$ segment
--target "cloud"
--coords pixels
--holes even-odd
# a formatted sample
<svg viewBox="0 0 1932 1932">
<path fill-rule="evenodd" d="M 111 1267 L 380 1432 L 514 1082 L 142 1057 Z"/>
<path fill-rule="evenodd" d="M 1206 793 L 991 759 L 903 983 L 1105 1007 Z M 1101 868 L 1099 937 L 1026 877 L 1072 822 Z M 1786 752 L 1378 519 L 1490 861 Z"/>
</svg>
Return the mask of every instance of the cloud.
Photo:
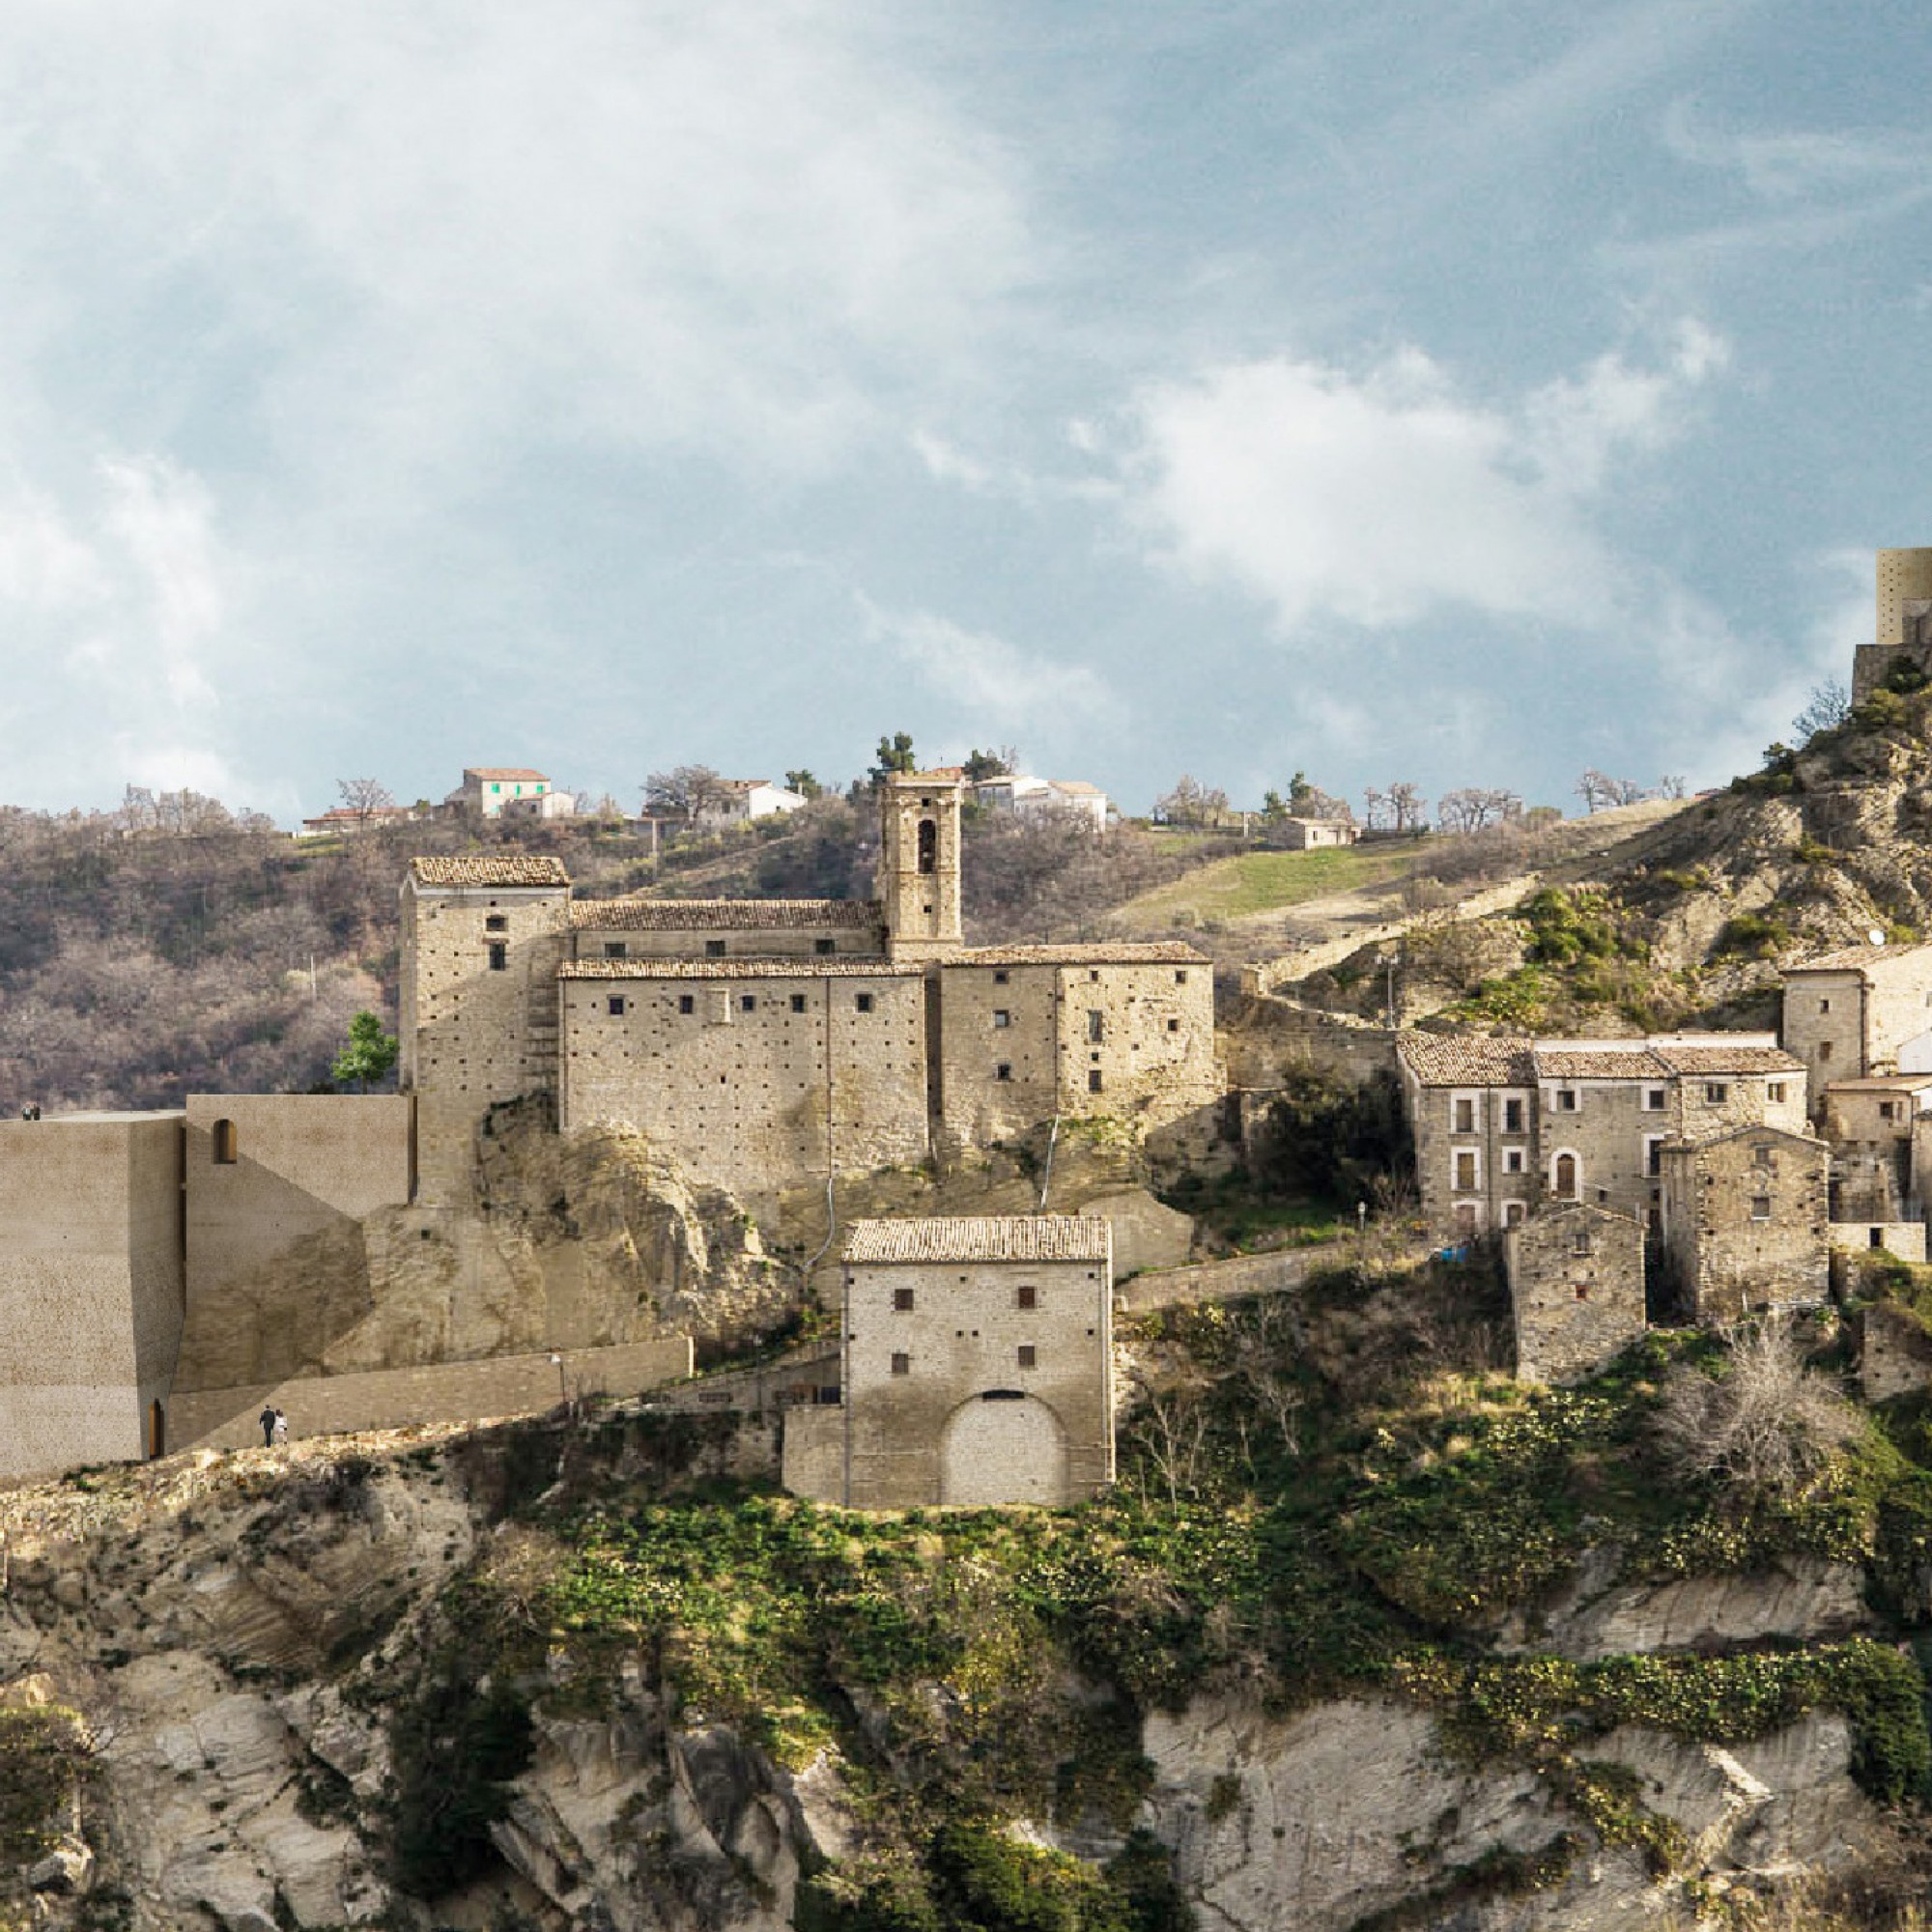
<svg viewBox="0 0 1932 1932">
<path fill-rule="evenodd" d="M 1536 388 L 1512 407 L 1470 399 L 1426 353 L 1406 347 L 1362 372 L 1288 356 L 1213 367 L 1187 381 L 1148 386 L 1135 402 L 1126 464 L 1132 511 L 1162 561 L 1199 582 L 1230 585 L 1267 604 L 1285 637 L 1311 635 L 1324 618 L 1378 630 L 1409 627 L 1446 610 L 1594 628 L 1629 599 L 1630 574 L 1590 515 L 1615 466 L 1678 436 L 1689 395 L 1724 366 L 1724 344 L 1695 322 L 1685 322 L 1649 368 L 1617 354 L 1601 356 L 1580 375 Z"/>
<path fill-rule="evenodd" d="M 888 612 L 862 596 L 859 603 L 869 634 L 890 643 L 899 657 L 916 668 L 929 688 L 971 720 L 998 729 L 1031 729 L 1057 736 L 1069 718 L 1097 724 L 1117 724 L 1123 708 L 1106 681 L 1088 668 L 1058 663 L 1026 651 L 992 634 L 972 631 L 929 611 Z"/>
</svg>

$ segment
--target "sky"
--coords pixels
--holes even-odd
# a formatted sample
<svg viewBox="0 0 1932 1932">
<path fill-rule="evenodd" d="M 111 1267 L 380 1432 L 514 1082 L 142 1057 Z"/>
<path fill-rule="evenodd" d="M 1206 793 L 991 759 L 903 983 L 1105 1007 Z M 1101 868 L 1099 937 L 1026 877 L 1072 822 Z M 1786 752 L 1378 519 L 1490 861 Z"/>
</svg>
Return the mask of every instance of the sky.
<svg viewBox="0 0 1932 1932">
<path fill-rule="evenodd" d="M 924 763 L 1009 746 L 1037 774 L 1091 780 L 1137 812 L 1184 772 L 1248 805 L 1299 771 L 1361 807 L 1365 785 L 1499 786 L 1575 811 L 1580 771 L 1705 786 L 1747 768 L 1871 633 L 1872 551 L 1932 541 L 1921 451 L 1931 446 L 1932 43 L 1918 7 L 1702 0 L 1587 5 L 1152 0 L 11 0 L 0 41 L 0 802 L 44 809 L 112 806 L 127 783 L 194 788 L 294 823 L 355 777 L 440 799 L 469 764 L 523 765 L 634 808 L 647 773 L 700 762 L 733 777 L 856 776 L 882 732 L 910 730 Z"/>
</svg>

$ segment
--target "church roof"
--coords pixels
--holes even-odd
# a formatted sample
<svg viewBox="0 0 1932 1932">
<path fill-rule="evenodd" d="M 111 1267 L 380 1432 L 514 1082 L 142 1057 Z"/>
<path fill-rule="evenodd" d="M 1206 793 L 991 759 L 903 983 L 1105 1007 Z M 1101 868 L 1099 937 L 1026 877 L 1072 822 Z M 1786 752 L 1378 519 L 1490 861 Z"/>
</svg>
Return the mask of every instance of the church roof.
<svg viewBox="0 0 1932 1932">
<path fill-rule="evenodd" d="M 865 928 L 883 924 L 884 913 L 878 901 L 840 899 L 678 899 L 631 897 L 582 901 L 572 905 L 572 925 L 593 929 L 663 931 L 708 930 L 741 931 L 807 928 L 828 926 Z"/>
<path fill-rule="evenodd" d="M 1099 1217 L 1010 1215 L 859 1220 L 849 1227 L 840 1257 L 845 1264 L 982 1262 L 1108 1262 L 1111 1257 L 1111 1224 Z"/>
<path fill-rule="evenodd" d="M 523 855 L 470 855 L 467 856 L 417 856 L 412 860 L 412 877 L 418 886 L 456 888 L 568 887 L 571 880 L 561 860 L 554 856 Z"/>
</svg>

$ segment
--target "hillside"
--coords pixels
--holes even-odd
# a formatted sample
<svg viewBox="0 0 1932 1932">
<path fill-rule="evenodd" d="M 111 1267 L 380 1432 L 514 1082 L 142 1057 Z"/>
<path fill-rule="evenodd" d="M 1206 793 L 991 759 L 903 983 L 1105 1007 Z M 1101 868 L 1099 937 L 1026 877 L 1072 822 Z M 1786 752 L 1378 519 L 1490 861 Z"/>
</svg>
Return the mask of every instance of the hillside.
<svg viewBox="0 0 1932 1932">
<path fill-rule="evenodd" d="M 1493 1932 L 1692 1922 L 1828 1871 L 1798 1925 L 1889 1927 L 1925 1885 L 1919 1801 L 1932 1767 L 1914 1642 L 1926 1627 L 1932 1486 L 1920 1409 L 1856 1410 L 1781 1354 L 1768 1386 L 1708 1340 L 1654 1336 L 1597 1382 L 1553 1392 L 1502 1378 L 1494 1283 L 1463 1267 L 1390 1274 L 1372 1265 L 1316 1276 L 1291 1294 L 1147 1319 L 1123 1337 L 1136 1386 L 1117 1492 L 1082 1509 L 844 1515 L 775 1493 L 768 1422 L 650 1409 L 185 1458 L 0 1494 L 0 1875 L 1 1922 L 70 1927 L 490 1926 L 697 1932 L 1154 1932 L 1440 1926 Z M 1720 1437 L 1750 1390 L 1774 1408 L 1786 1461 L 1744 1452 L 1699 1470 L 1667 1434 L 1673 1412 Z M 1826 1370 L 1842 1355 L 1829 1327 L 1807 1338 Z"/>
</svg>

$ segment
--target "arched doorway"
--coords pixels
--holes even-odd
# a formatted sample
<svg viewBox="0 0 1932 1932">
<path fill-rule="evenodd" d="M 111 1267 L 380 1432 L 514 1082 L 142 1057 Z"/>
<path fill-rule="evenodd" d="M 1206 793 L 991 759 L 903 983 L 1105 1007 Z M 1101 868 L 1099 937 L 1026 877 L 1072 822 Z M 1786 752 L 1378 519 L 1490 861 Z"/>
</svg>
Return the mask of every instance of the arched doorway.
<svg viewBox="0 0 1932 1932">
<path fill-rule="evenodd" d="M 950 1416 L 942 1439 L 941 1502 L 961 1505 L 1018 1503 L 1052 1505 L 1066 1501 L 1066 1451 L 1064 1429 L 1054 1411 L 1040 1400 L 1016 1390 L 991 1390 L 966 1400 Z"/>
<path fill-rule="evenodd" d="M 1552 1194 L 1557 1200 L 1575 1200 L 1578 1198 L 1578 1162 L 1574 1152 L 1564 1151 L 1557 1155 L 1553 1164 Z"/>
</svg>

